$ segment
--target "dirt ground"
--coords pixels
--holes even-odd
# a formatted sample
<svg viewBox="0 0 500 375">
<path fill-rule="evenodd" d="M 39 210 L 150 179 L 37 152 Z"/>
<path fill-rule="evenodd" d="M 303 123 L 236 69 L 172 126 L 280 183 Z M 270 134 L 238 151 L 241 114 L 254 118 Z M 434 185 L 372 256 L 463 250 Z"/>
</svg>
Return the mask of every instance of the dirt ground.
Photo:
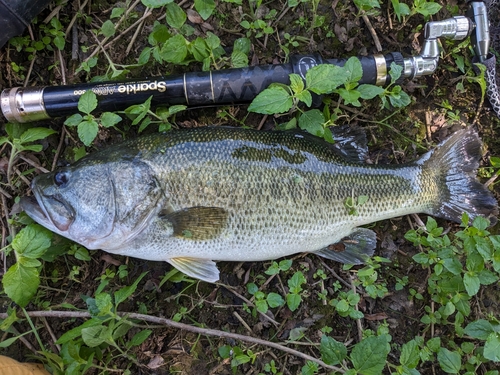
<svg viewBox="0 0 500 375">
<path fill-rule="evenodd" d="M 134 294 L 120 305 L 120 310 L 175 320 L 198 327 L 236 333 L 272 342 L 284 343 L 300 331 L 306 339 L 290 346 L 313 357 L 319 357 L 318 347 L 324 327 L 331 327 L 330 336 L 344 343 L 357 343 L 361 329 L 377 330 L 385 323 L 396 347 L 422 334 L 423 325 L 420 320 L 428 301 L 411 298 L 410 289 L 425 295 L 428 273 L 411 259 L 419 250 L 404 239 L 404 234 L 415 225 L 415 217 L 402 217 L 373 224 L 378 240 L 377 254 L 392 260 L 378 268 L 378 278 L 387 284 L 388 292 L 383 298 L 373 298 L 362 292 L 358 307 L 365 317 L 358 321 L 332 313 L 332 307 L 319 297 L 327 291 L 350 290 L 352 273 L 337 263 L 308 254 L 294 256 L 291 270 L 272 276 L 265 274 L 271 263 L 220 263 L 221 279 L 216 285 L 190 281 L 161 283 L 171 267 L 164 263 L 109 255 L 100 251 L 91 251 L 91 260 L 80 260 L 70 255 L 59 255 L 42 266 L 40 291 L 25 310 L 62 310 L 67 303 L 87 312 L 84 296 L 92 296 L 106 278 L 106 291 L 115 291 L 134 282 L 143 272 L 148 272 Z M 465 61 L 465 70 L 470 69 L 471 49 L 467 43 L 442 41 L 443 57 L 435 74 L 402 83 L 402 87 L 412 98 L 411 105 L 388 118 L 390 110 L 380 110 L 380 101 L 365 101 L 360 108 L 341 106 L 339 122 L 363 127 L 367 133 L 371 161 L 378 163 L 402 163 L 414 159 L 465 123 L 475 123 L 484 141 L 485 149 L 484 166 L 490 156 L 500 156 L 499 121 L 486 101 L 481 107 L 481 88 L 457 68 L 457 61 Z M 98 47 L 93 29 L 99 29 L 117 5 L 113 1 L 97 0 L 86 1 L 70 0 L 44 10 L 25 34 L 36 40 L 44 35 L 41 27 L 43 20 L 57 17 L 67 33 L 65 50 L 43 48 L 30 60 L 31 52 L 8 45 L 0 49 L 0 88 L 81 83 L 107 72 L 109 58 L 116 66 L 134 64 L 145 47 L 155 21 L 165 22 L 164 9 L 157 9 L 138 27 L 126 28 L 145 14 L 146 8 L 140 2 L 132 9 L 130 19 L 106 42 L 105 53 L 99 52 L 97 65 L 88 72 L 76 70 Z M 288 44 L 291 54 L 319 53 L 325 58 L 344 57 L 376 53 L 375 40 L 368 30 L 371 26 L 384 52 L 397 51 L 406 56 L 416 54 L 422 44 L 423 15 L 418 14 L 400 22 L 385 1 L 377 15 L 368 15 L 368 25 L 351 1 L 320 1 L 315 12 L 310 1 L 303 2 L 288 11 L 285 2 L 264 2 L 260 10 L 264 15 L 276 8 L 277 16 L 267 21 L 275 31 L 266 36 L 251 35 L 250 65 L 285 62 L 285 32 L 296 39 L 298 45 Z M 91 368 L 88 373 L 121 373 L 128 368 L 132 374 L 253 374 L 266 373 L 299 374 L 306 360 L 273 348 L 232 339 L 203 335 L 176 328 L 138 321 L 124 337 L 128 340 L 148 326 L 153 332 L 143 343 L 127 352 L 137 359 L 135 363 L 115 350 L 104 350 L 102 362 L 108 369 Z M 83 150 L 89 152 L 138 134 L 137 126 L 131 126 L 128 120 L 118 125 L 119 129 L 101 127 L 97 138 L 90 147 L 84 148 L 74 128 L 64 127 L 64 117 L 37 124 L 57 131 L 42 142 L 42 152 L 23 152 L 14 164 L 15 184 L 8 184 L 6 178 L 9 150 L 5 144 L 0 151 L 0 173 L 2 193 L 2 248 L 10 242 L 8 220 L 16 211 L 16 199 L 29 193 L 29 181 L 44 168 L 48 170 L 68 162 Z M 179 127 L 196 127 L 210 124 L 240 126 L 242 121 L 249 127 L 271 129 L 284 119 L 247 112 L 247 105 L 196 108 L 177 114 L 174 126 Z M 197 35 L 204 36 L 210 31 L 219 37 L 228 57 L 236 39 L 247 34 L 240 24 L 243 14 L 249 13 L 249 3 L 236 4 L 219 0 L 212 16 L 205 21 L 193 15 L 187 21 Z M 252 298 L 247 289 L 248 282 L 257 283 L 265 293 L 288 294 L 287 280 L 300 269 L 306 278 L 301 306 L 293 312 L 285 306 L 269 310 L 266 314 L 252 314 Z M 65 333 L 84 322 L 85 318 L 32 318 L 41 340 L 54 354 L 60 351 L 54 341 Z M 197 62 L 184 66 L 152 63 L 131 70 L 126 77 L 133 78 L 202 70 Z M 30 333 L 0 352 L 20 360 L 36 357 L 39 349 L 34 334 Z M 473 308 L 498 314 L 500 298 L 498 285 L 491 285 L 473 300 Z M 222 358 L 218 349 L 226 345 L 239 348 L 253 359 L 232 369 L 231 360 Z M 455 6 L 463 12 L 466 6 L 461 2 L 451 1 L 432 19 L 447 18 Z M 422 374 L 435 374 L 441 371 L 434 362 L 419 368 Z M 14 305 L 2 292 L 0 296 L 0 313 Z M 26 321 L 13 325 L 18 333 L 28 332 L 32 329 Z M 450 327 L 440 325 L 434 336 L 454 334 Z M 13 256 L 2 257 L 2 274 L 14 261 Z M 324 16 L 321 27 L 309 28 L 314 16 Z M 181 1 L 182 9 L 195 12 L 193 1 Z M 457 225 L 444 221 L 437 221 L 447 230 L 456 231 Z M 408 277 L 406 287 L 396 291 L 397 280 Z M 276 364 L 276 372 L 265 366 L 272 361 Z M 228 61 L 221 61 L 218 68 L 229 68 Z M 55 243 L 62 248 L 68 244 L 61 239 Z M 499 188 L 493 184 L 494 195 L 499 196 Z M 325 279 L 318 277 L 318 271 L 327 275 Z M 483 171 L 482 181 L 490 177 Z M 68 27 L 75 17 L 74 27 Z M 0 136 L 5 135 L 2 124 Z"/>
</svg>

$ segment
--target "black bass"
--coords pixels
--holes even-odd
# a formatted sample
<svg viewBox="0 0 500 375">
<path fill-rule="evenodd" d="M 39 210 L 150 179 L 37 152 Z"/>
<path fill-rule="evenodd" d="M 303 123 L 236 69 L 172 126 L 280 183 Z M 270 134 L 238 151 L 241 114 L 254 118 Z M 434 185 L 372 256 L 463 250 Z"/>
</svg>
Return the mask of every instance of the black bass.
<svg viewBox="0 0 500 375">
<path fill-rule="evenodd" d="M 181 130 L 141 137 L 101 150 L 57 171 L 36 177 L 32 184 L 33 197 L 21 199 L 22 208 L 39 224 L 88 248 L 155 261 L 166 261 L 189 276 L 210 282 L 219 280 L 219 272 L 214 261 L 258 261 L 274 259 L 300 252 L 309 252 L 341 262 L 359 264 L 372 255 L 376 246 L 376 237 L 373 231 L 359 226 L 381 220 L 413 213 L 425 213 L 460 223 L 462 213 L 466 211 L 471 219 L 479 215 L 495 220 L 498 213 L 497 202 L 489 191 L 474 178 L 480 155 L 481 142 L 473 129 L 460 130 L 415 162 L 402 165 L 368 165 L 327 144 L 300 133 L 261 131 L 214 127 Z"/>
</svg>

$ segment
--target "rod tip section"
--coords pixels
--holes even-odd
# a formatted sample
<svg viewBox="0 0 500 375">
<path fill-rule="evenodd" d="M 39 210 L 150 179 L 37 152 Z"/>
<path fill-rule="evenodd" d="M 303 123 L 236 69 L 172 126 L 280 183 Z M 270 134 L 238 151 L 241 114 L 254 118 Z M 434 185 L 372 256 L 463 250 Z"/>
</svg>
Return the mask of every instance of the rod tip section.
<svg viewBox="0 0 500 375">
<path fill-rule="evenodd" d="M 3 90 L 0 96 L 0 104 L 2 112 L 8 122 L 23 123 L 32 122 L 51 118 L 47 115 L 43 101 L 43 87 L 17 87 Z"/>
</svg>

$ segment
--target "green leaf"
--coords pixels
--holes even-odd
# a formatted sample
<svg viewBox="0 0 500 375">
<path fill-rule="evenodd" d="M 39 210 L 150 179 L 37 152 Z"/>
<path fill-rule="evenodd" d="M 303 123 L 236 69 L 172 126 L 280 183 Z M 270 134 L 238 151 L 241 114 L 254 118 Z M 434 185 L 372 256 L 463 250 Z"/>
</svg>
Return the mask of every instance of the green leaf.
<svg viewBox="0 0 500 375">
<path fill-rule="evenodd" d="M 320 348 L 321 358 L 326 364 L 331 365 L 336 365 L 342 362 L 346 358 L 347 354 L 347 349 L 344 344 L 343 344 L 328 336 L 323 335 L 321 339 L 321 343 Z"/>
<path fill-rule="evenodd" d="M 483 353 L 484 357 L 492 361 L 496 362 L 500 362 L 500 337 L 499 333 L 491 333 L 488 337 L 485 344 Z"/>
<path fill-rule="evenodd" d="M 115 33 L 115 27 L 114 23 L 110 20 L 108 20 L 104 22 L 101 27 L 101 33 L 106 37 L 110 37 L 114 35 Z"/>
<path fill-rule="evenodd" d="M 300 128 L 307 131 L 311 134 L 319 137 L 323 137 L 324 133 L 324 129 L 323 124 L 325 123 L 325 119 L 323 113 L 317 109 L 313 109 L 305 112 L 299 117 L 298 123 Z"/>
<path fill-rule="evenodd" d="M 200 15 L 204 20 L 207 20 L 211 15 L 215 8 L 215 4 L 214 0 L 195 0 L 194 5 L 195 3 L 195 8 Z"/>
<path fill-rule="evenodd" d="M 83 340 L 86 345 L 92 348 L 98 346 L 103 343 L 109 339 L 111 339 L 111 335 L 109 331 L 108 327 L 102 325 L 92 326 L 93 327 L 83 328 L 81 331 L 81 336 Z"/>
<path fill-rule="evenodd" d="M 268 294 L 267 299 L 266 299 L 269 306 L 269 307 L 274 308 L 278 307 L 283 306 L 285 302 L 281 295 L 277 294 L 277 293 L 272 292 Z"/>
<path fill-rule="evenodd" d="M 188 52 L 188 43 L 185 38 L 181 34 L 177 34 L 166 41 L 161 50 L 161 55 L 163 59 L 167 62 L 176 64 L 180 64 L 184 63 Z"/>
<path fill-rule="evenodd" d="M 291 293 L 299 293 L 303 290 L 302 289 L 301 285 L 305 283 L 306 281 L 305 277 L 301 271 L 298 271 L 294 273 L 294 275 L 287 281 Z"/>
<path fill-rule="evenodd" d="M 97 135 L 98 133 L 98 125 L 96 121 L 94 120 L 86 120 L 81 122 L 78 126 L 78 134 L 81 141 L 87 146 L 89 146 L 93 141 Z"/>
<path fill-rule="evenodd" d="M 296 310 L 300 304 L 302 300 L 301 296 L 297 294 L 293 293 L 289 293 L 286 297 L 287 305 L 288 307 L 292 312 Z"/>
<path fill-rule="evenodd" d="M 151 335 L 152 331 L 152 330 L 147 329 L 142 331 L 141 331 L 134 335 L 130 342 L 131 347 L 132 346 L 136 346 L 140 345 Z"/>
<path fill-rule="evenodd" d="M 120 122 L 122 119 L 120 116 L 114 113 L 110 112 L 106 112 L 101 115 L 101 123 L 103 127 L 108 128 L 113 126 Z"/>
<path fill-rule="evenodd" d="M 368 11 L 374 8 L 380 8 L 380 5 L 378 1 L 376 0 L 354 0 L 354 2 L 358 9 L 365 11 Z"/>
<path fill-rule="evenodd" d="M 67 127 L 68 126 L 72 127 L 77 126 L 82 122 L 83 118 L 81 114 L 77 113 L 74 114 L 66 119 L 64 123 Z"/>
<path fill-rule="evenodd" d="M 166 9 L 166 18 L 168 25 L 175 29 L 180 29 L 184 24 L 186 22 L 187 16 L 183 9 L 178 5 L 174 2 L 167 4 Z"/>
<path fill-rule="evenodd" d="M 466 326 L 463 333 L 473 338 L 482 340 L 486 340 L 489 336 L 494 331 L 493 327 L 489 321 L 482 319 L 470 323 Z"/>
<path fill-rule="evenodd" d="M 293 105 L 293 101 L 292 97 L 288 91 L 284 87 L 277 85 L 271 85 L 270 87 L 264 90 L 256 96 L 248 108 L 248 111 L 253 112 L 264 114 L 268 114 L 283 113 L 287 112 L 291 109 Z"/>
<path fill-rule="evenodd" d="M 421 2 L 421 4 L 414 10 L 418 13 L 419 13 L 425 17 L 436 14 L 440 10 L 442 6 L 436 3 L 425 1 L 426 2 Z"/>
<path fill-rule="evenodd" d="M 175 0 L 141 0 L 144 5 L 151 8 L 158 8 L 166 5 L 174 1 Z"/>
<path fill-rule="evenodd" d="M 363 72 L 361 63 L 359 59 L 355 57 L 350 57 L 345 64 L 343 68 L 343 69 L 346 73 L 347 77 L 347 82 L 356 83 L 362 78 Z"/>
<path fill-rule="evenodd" d="M 458 374 L 461 368 L 461 358 L 460 354 L 454 351 L 451 351 L 445 348 L 441 347 L 437 353 L 437 357 L 439 364 L 443 371 L 453 374 Z"/>
<path fill-rule="evenodd" d="M 268 305 L 266 301 L 264 300 L 256 300 L 255 303 L 256 309 L 260 312 L 264 314 L 267 313 L 268 309 Z"/>
<path fill-rule="evenodd" d="M 226 359 L 230 358 L 231 354 L 231 352 L 232 348 L 228 345 L 225 345 L 218 348 L 218 352 L 221 357 L 221 358 Z"/>
<path fill-rule="evenodd" d="M 33 259 L 41 257 L 50 246 L 52 237 L 52 232 L 37 224 L 30 224 L 24 228 L 17 234 L 12 243 L 12 246 L 16 252 L 24 257 Z"/>
<path fill-rule="evenodd" d="M 83 113 L 85 114 L 89 114 L 94 110 L 97 108 L 98 101 L 97 100 L 96 94 L 91 90 L 86 90 L 84 94 L 79 98 L 78 105 L 78 110 Z"/>
<path fill-rule="evenodd" d="M 465 272 L 463 279 L 464 285 L 469 296 L 473 296 L 477 294 L 479 290 L 480 286 L 480 281 L 479 277 L 471 273 L 467 272 L 466 274 Z"/>
<path fill-rule="evenodd" d="M 296 94 L 297 94 L 303 91 L 304 89 L 304 83 L 300 75 L 296 74 L 291 74 L 289 75 L 290 81 L 290 89 L 291 87 L 293 93 Z"/>
<path fill-rule="evenodd" d="M 220 47 L 221 43 L 219 38 L 214 34 L 210 32 L 207 32 L 207 37 L 205 40 L 207 44 L 208 47 L 213 51 Z"/>
<path fill-rule="evenodd" d="M 310 92 L 311 91 L 305 90 L 297 94 L 296 95 L 297 99 L 303 102 L 306 106 L 310 107 L 312 104 L 312 96 Z"/>
<path fill-rule="evenodd" d="M 209 56 L 208 46 L 207 45 L 204 39 L 197 37 L 189 46 L 190 51 L 193 56 L 197 61 L 201 62 L 206 58 Z"/>
<path fill-rule="evenodd" d="M 60 50 L 64 50 L 65 44 L 65 39 L 62 35 L 58 35 L 54 37 L 53 42 L 56 47 Z"/>
<path fill-rule="evenodd" d="M 354 367 L 360 375 L 377 375 L 381 374 L 384 367 L 385 367 L 387 356 L 390 350 L 389 346 L 386 340 L 383 336 L 371 336 L 363 340 L 355 345 L 351 353 L 351 359 Z"/>
<path fill-rule="evenodd" d="M 38 127 L 33 128 L 29 129 L 22 134 L 19 140 L 21 144 L 27 143 L 35 141 L 46 138 L 47 137 L 52 134 L 56 133 L 54 130 L 46 128 Z"/>
<path fill-rule="evenodd" d="M 348 71 L 338 66 L 329 64 L 320 64 L 306 71 L 306 87 L 311 91 L 317 94 L 329 94 L 335 89 L 347 82 L 349 76 Z"/>
<path fill-rule="evenodd" d="M 40 282 L 38 269 L 33 267 L 26 267 L 18 263 L 17 263 L 10 267 L 3 277 L 2 282 L 4 290 L 8 297 L 20 306 L 25 307 L 32 299 L 36 292 Z"/>
<path fill-rule="evenodd" d="M 377 96 L 383 94 L 386 90 L 381 87 L 369 84 L 363 84 L 359 86 L 358 86 L 357 90 L 359 91 L 362 99 L 368 100 L 372 99 Z"/>
<path fill-rule="evenodd" d="M 101 324 L 101 321 L 97 319 L 93 318 L 91 319 L 86 321 L 82 324 L 66 332 L 61 336 L 59 338 L 56 342 L 56 344 L 64 344 L 66 343 L 74 340 L 81 336 L 81 334 L 82 330 L 89 327 L 96 326 Z"/>
<path fill-rule="evenodd" d="M 114 293 L 115 303 L 115 307 L 117 307 L 120 303 L 124 301 L 132 295 L 135 291 L 137 287 L 137 286 L 142 279 L 148 272 L 143 272 L 134 282 L 132 285 L 124 287 Z"/>
</svg>

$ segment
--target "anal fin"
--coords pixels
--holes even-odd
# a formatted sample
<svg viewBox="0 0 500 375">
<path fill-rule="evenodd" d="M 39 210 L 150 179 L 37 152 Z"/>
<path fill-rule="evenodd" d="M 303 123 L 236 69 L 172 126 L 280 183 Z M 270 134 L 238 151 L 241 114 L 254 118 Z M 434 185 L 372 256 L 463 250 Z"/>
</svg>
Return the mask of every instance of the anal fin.
<svg viewBox="0 0 500 375">
<path fill-rule="evenodd" d="M 371 230 L 364 228 L 356 228 L 351 234 L 343 239 L 339 242 L 331 245 L 318 251 L 314 252 L 314 254 L 339 262 L 347 264 L 362 264 L 373 255 L 376 245 L 376 234 Z"/>
<path fill-rule="evenodd" d="M 205 259 L 186 257 L 179 257 L 177 258 L 173 258 L 166 260 L 174 267 L 188 276 L 204 281 L 208 282 L 213 283 L 219 280 L 219 271 L 214 261 Z"/>
</svg>

